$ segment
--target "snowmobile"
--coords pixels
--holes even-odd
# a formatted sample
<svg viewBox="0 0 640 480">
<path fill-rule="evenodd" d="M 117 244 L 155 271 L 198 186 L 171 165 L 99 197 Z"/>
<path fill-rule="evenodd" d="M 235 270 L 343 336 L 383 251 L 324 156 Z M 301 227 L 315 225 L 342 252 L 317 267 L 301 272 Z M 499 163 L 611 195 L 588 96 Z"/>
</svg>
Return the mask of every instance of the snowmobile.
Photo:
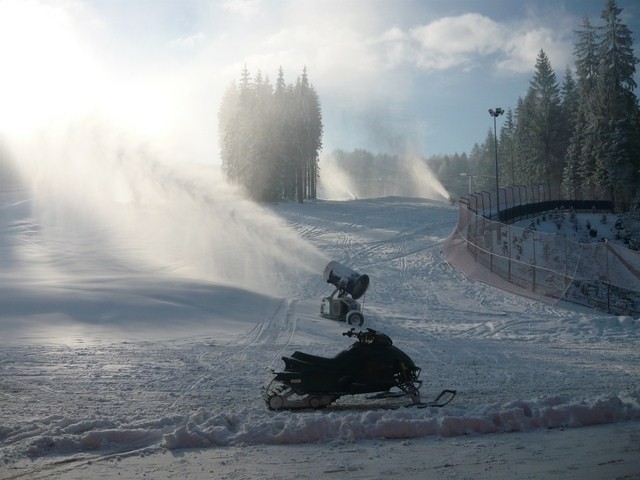
<svg viewBox="0 0 640 480">
<path fill-rule="evenodd" d="M 327 318 L 340 321 L 344 321 L 350 325 L 359 327 L 363 325 L 364 319 L 361 303 L 355 301 L 365 294 L 369 284 L 369 279 L 368 275 L 362 275 L 335 261 L 331 261 L 325 268 L 323 275 L 327 283 L 333 284 L 335 288 L 331 295 L 322 299 L 321 308 L 321 316 Z"/>
<path fill-rule="evenodd" d="M 409 356 L 393 345 L 391 338 L 383 333 L 369 328 L 365 331 L 357 331 L 353 328 L 342 335 L 356 338 L 356 342 L 332 358 L 318 356 L 296 351 L 290 356 L 284 356 L 285 369 L 281 372 L 271 371 L 275 376 L 263 387 L 262 396 L 270 410 L 318 409 L 326 407 L 344 395 L 368 394 L 378 393 L 367 398 L 376 399 L 408 395 L 415 406 L 426 406 L 441 407 L 449 403 L 457 393 L 453 390 L 444 390 L 433 402 L 425 403 L 421 402 L 419 390 L 423 382 L 419 380 L 421 369 L 417 367 Z M 393 387 L 399 391 L 392 392 Z"/>
</svg>

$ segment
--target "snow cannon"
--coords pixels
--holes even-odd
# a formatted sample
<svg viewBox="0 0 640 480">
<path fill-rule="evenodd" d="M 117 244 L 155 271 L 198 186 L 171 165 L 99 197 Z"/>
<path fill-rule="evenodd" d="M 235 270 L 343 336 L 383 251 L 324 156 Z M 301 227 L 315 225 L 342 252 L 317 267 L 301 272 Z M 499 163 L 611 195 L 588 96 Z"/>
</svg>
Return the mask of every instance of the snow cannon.
<svg viewBox="0 0 640 480">
<path fill-rule="evenodd" d="M 333 293 L 328 297 L 323 297 L 321 305 L 321 317 L 328 318 L 333 320 L 344 321 L 353 326 L 362 326 L 364 322 L 364 318 L 361 304 L 356 301 L 366 293 L 369 285 L 369 279 L 368 275 L 359 273 L 336 261 L 330 261 L 324 269 L 324 279 L 335 287 Z"/>
<path fill-rule="evenodd" d="M 330 261 L 324 269 L 324 277 L 327 283 L 334 285 L 338 289 L 350 294 L 353 299 L 359 299 L 367 291 L 369 284 L 369 277 L 365 274 L 361 275 L 355 271 L 336 261 Z"/>
</svg>

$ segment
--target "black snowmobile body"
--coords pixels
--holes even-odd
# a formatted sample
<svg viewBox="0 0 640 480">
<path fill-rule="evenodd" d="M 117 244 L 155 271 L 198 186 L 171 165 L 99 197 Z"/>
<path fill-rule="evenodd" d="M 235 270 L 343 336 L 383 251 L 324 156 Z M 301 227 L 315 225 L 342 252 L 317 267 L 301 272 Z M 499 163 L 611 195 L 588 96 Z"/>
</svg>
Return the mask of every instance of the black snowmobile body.
<svg viewBox="0 0 640 480">
<path fill-rule="evenodd" d="M 330 358 L 313 355 L 297 351 L 290 356 L 282 358 L 285 364 L 284 372 L 275 372 L 275 377 L 265 386 L 263 396 L 269 407 L 274 410 L 304 408 L 322 408 L 344 395 L 387 392 L 395 387 L 405 394 L 410 396 L 414 404 L 420 404 L 420 396 L 419 389 L 422 382 L 418 379 L 421 371 L 407 354 L 393 345 L 392 340 L 385 334 L 368 328 L 366 332 L 357 332 L 353 329 L 343 334 L 358 340 L 345 350 Z"/>
<path fill-rule="evenodd" d="M 357 342 L 334 357 L 328 358 L 312 355 L 297 351 L 289 357 L 283 357 L 285 371 L 277 374 L 275 379 L 295 386 L 301 391 L 312 394 L 332 393 L 339 392 L 354 394 L 369 393 L 389 390 L 400 383 L 416 382 L 420 370 L 406 354 L 392 344 L 390 338 L 378 332 L 373 332 L 374 340 L 370 343 Z"/>
</svg>

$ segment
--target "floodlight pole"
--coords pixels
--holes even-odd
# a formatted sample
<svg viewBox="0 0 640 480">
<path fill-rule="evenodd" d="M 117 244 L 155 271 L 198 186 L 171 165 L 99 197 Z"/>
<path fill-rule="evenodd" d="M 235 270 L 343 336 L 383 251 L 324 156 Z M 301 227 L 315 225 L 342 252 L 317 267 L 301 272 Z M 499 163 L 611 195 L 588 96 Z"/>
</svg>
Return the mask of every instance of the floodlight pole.
<svg viewBox="0 0 640 480">
<path fill-rule="evenodd" d="M 493 117 L 494 123 L 494 138 L 495 160 L 495 169 L 496 185 L 497 207 L 497 217 L 499 221 L 500 217 L 499 213 L 500 211 L 499 202 L 499 185 L 498 166 L 497 135 L 496 118 L 504 113 L 503 109 L 499 107 L 495 109 L 489 109 L 489 114 Z"/>
</svg>

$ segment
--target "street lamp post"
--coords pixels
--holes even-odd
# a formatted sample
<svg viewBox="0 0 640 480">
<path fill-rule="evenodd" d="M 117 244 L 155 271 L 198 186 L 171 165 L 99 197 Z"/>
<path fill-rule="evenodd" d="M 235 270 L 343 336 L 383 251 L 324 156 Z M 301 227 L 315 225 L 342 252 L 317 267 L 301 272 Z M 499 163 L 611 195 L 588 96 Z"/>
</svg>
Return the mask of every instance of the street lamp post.
<svg viewBox="0 0 640 480">
<path fill-rule="evenodd" d="M 489 109 L 489 114 L 493 117 L 494 123 L 494 136 L 495 158 L 495 169 L 496 185 L 497 207 L 497 213 L 498 221 L 500 217 L 499 214 L 500 209 L 499 204 L 499 188 L 498 165 L 497 137 L 496 118 L 504 113 L 504 111 L 502 108 L 499 107 L 495 109 Z"/>
</svg>

